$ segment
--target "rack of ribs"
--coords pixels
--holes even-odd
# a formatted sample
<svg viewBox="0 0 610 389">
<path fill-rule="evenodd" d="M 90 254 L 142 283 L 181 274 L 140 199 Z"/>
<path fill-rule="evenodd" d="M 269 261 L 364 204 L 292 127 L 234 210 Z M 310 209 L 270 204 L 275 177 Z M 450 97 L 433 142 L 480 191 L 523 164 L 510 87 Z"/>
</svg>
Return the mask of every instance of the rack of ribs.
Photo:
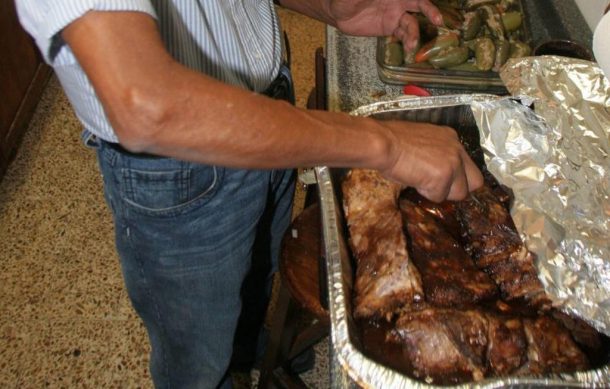
<svg viewBox="0 0 610 389">
<path fill-rule="evenodd" d="M 388 341 L 401 344 L 414 370 L 413 374 L 418 377 L 431 379 L 436 382 L 480 380 L 490 376 L 527 375 L 577 371 L 588 368 L 587 358 L 572 340 L 567 330 L 551 318 L 544 316 L 535 319 L 501 315 L 480 309 L 462 310 L 435 308 L 431 307 L 418 311 L 404 312 L 397 321 L 395 328 L 388 333 Z"/>
<path fill-rule="evenodd" d="M 457 214 L 468 235 L 469 247 L 477 266 L 489 274 L 499 287 L 505 301 L 523 301 L 535 308 L 543 311 L 549 309 L 551 304 L 538 277 L 534 262 L 534 255 L 525 248 L 507 210 L 495 196 L 489 187 L 484 186 L 469 195 L 465 200 L 457 203 Z"/>
<path fill-rule="evenodd" d="M 423 293 L 420 275 L 408 256 L 406 239 L 403 232 L 402 219 L 397 203 L 399 194 L 401 189 L 399 185 L 384 178 L 376 171 L 359 169 L 351 169 L 342 184 L 344 210 L 348 226 L 350 238 L 349 242 L 357 264 L 354 292 L 354 314 L 355 318 L 384 317 L 389 318 L 398 310 L 415 302 L 422 301 Z"/>
<path fill-rule="evenodd" d="M 473 261 L 458 243 L 437 221 L 434 217 L 410 201 L 400 198 L 399 207 L 403 216 L 403 224 L 410 239 L 408 243 L 410 256 L 420 273 L 422 278 L 426 301 L 432 305 L 444 307 L 466 306 L 497 298 L 497 287 L 493 280 L 485 273 L 476 268 Z"/>
</svg>

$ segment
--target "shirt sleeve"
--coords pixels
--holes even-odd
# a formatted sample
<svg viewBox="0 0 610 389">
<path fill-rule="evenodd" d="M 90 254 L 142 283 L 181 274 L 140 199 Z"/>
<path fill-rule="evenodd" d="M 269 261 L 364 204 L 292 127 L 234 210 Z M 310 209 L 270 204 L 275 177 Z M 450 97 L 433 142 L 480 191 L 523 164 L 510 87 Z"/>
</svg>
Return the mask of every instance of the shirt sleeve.
<svg viewBox="0 0 610 389">
<path fill-rule="evenodd" d="M 52 65 L 57 55 L 65 44 L 59 33 L 68 25 L 89 11 L 132 11 L 145 12 L 156 19 L 156 14 L 150 0 L 15 0 L 19 19 L 23 27 L 35 40 L 46 62 Z"/>
</svg>

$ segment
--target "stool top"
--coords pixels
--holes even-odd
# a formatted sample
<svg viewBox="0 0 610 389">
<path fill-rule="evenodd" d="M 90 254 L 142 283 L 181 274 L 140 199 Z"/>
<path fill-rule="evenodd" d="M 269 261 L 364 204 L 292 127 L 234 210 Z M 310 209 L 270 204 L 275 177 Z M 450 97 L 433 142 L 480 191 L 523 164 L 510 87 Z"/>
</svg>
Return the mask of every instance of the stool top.
<svg viewBox="0 0 610 389">
<path fill-rule="evenodd" d="M 319 259 L 322 253 L 321 235 L 320 212 L 318 204 L 313 204 L 302 211 L 295 219 L 283 238 L 280 265 L 282 280 L 293 298 L 305 309 L 321 320 L 329 321 L 329 313 L 320 305 L 319 278 Z"/>
</svg>

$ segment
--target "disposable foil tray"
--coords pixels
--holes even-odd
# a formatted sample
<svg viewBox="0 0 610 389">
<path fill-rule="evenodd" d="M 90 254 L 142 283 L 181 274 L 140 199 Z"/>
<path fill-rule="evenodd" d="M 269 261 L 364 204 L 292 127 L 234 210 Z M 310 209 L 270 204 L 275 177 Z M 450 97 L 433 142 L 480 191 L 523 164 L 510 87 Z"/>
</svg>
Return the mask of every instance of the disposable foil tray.
<svg viewBox="0 0 610 389">
<path fill-rule="evenodd" d="M 353 280 L 352 260 L 347 240 L 347 230 L 342 208 L 341 181 L 348 169 L 318 167 L 315 169 L 319 191 L 323 237 L 326 261 L 329 309 L 331 322 L 331 347 L 344 372 L 358 385 L 365 388 L 441 388 L 418 381 L 385 366 L 365 356 L 359 349 L 358 333 L 352 315 L 352 305 L 351 301 Z M 489 101 L 497 96 L 482 95 L 469 95 L 439 96 L 425 98 L 406 98 L 363 106 L 352 113 L 358 116 L 368 116 L 381 120 L 403 120 L 425 122 L 451 126 L 456 129 L 469 152 L 473 150 L 469 142 L 478 142 L 478 129 L 470 108 L 470 103 Z M 450 386 L 442 386 L 442 388 L 495 388 L 504 387 L 510 388 L 569 387 L 610 387 L 610 364 L 593 370 L 573 373 L 541 377 L 491 378 L 482 381 Z M 483 156 L 475 153 L 474 159 L 477 164 L 483 164 Z"/>
</svg>

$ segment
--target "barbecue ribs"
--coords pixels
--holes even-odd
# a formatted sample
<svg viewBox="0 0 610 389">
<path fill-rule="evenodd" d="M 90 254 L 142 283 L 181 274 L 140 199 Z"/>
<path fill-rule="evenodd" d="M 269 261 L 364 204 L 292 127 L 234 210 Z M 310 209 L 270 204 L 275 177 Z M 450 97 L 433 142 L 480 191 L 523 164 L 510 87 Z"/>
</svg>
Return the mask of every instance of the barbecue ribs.
<svg viewBox="0 0 610 389">
<path fill-rule="evenodd" d="M 576 345 L 565 328 L 551 317 L 525 318 L 501 315 L 480 309 L 462 310 L 435 308 L 427 308 L 422 310 L 403 313 L 396 322 L 396 326 L 388 335 L 388 341 L 403 344 L 404 351 L 413 367 L 415 376 L 441 382 L 456 380 L 467 381 L 471 379 L 477 381 L 489 376 L 535 375 L 583 370 L 588 368 L 589 364 L 586 356 Z"/>
<path fill-rule="evenodd" d="M 405 199 L 401 199 L 399 204 L 403 217 L 403 223 L 407 231 L 407 236 L 411 238 L 408 243 L 410 255 L 420 273 L 422 278 L 426 301 L 435 306 L 449 307 L 473 305 L 496 297 L 497 287 L 493 281 L 488 275 L 476 268 L 473 261 L 452 236 L 441 227 L 435 218 L 418 206 Z"/>
<path fill-rule="evenodd" d="M 396 310 L 422 299 L 423 295 L 420 275 L 408 256 L 406 239 L 403 232 L 401 215 L 397 205 L 400 186 L 385 179 L 373 170 L 351 169 L 341 186 L 344 198 L 344 209 L 350 235 L 350 244 L 357 263 L 356 277 L 355 281 L 354 316 L 359 318 L 372 317 L 390 317 Z"/>
<path fill-rule="evenodd" d="M 467 233 L 471 252 L 477 266 L 489 274 L 499 287 L 505 300 L 509 301 L 514 300 L 523 301 L 535 308 L 547 311 L 550 307 L 550 302 L 538 277 L 534 262 L 534 255 L 525 248 L 507 210 L 488 187 L 484 186 L 469 195 L 465 200 L 457 203 L 457 210 L 458 216 Z"/>
</svg>

